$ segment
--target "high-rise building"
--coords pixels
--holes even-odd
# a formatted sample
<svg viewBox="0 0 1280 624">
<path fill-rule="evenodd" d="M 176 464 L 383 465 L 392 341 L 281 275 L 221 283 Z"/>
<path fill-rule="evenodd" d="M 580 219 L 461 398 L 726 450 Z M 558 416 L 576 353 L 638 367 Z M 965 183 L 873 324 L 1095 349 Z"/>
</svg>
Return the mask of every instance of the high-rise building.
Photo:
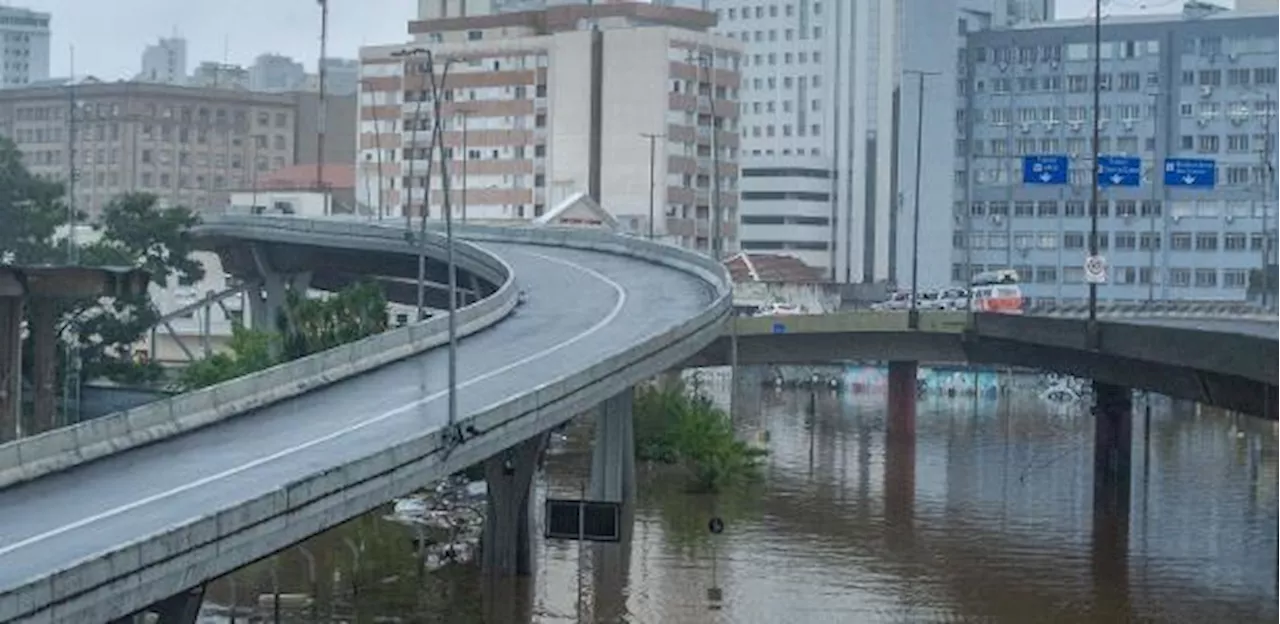
<svg viewBox="0 0 1280 624">
<path fill-rule="evenodd" d="M 254 63 L 249 69 L 249 85 L 252 90 L 264 92 L 285 92 L 298 90 L 303 88 L 306 82 L 307 75 L 302 64 L 289 57 L 277 54 L 261 54 L 256 58 Z"/>
<path fill-rule="evenodd" d="M 3 63 L 0 67 L 0 88 L 18 87 L 48 79 L 50 74 L 50 14 L 11 6 L 0 6 L 0 49 L 3 53 Z"/>
<path fill-rule="evenodd" d="M 72 179 L 72 148 L 76 156 L 73 199 L 77 208 L 93 216 L 113 197 L 128 190 L 156 193 L 165 204 L 205 208 L 229 189 L 251 187 L 257 174 L 294 163 L 296 104 L 291 96 L 132 82 L 102 83 L 84 80 L 80 83 L 0 90 L 0 134 L 15 140 L 31 172 L 61 180 Z"/>
<path fill-rule="evenodd" d="M 742 113 L 742 247 L 746 251 L 795 255 L 839 282 L 908 282 L 910 274 L 917 109 L 921 87 L 916 71 L 930 72 L 924 81 L 923 163 L 925 178 L 950 169 L 951 156 L 930 146 L 952 144 L 955 132 L 948 105 L 955 99 L 956 55 L 967 20 L 1002 26 L 1021 19 L 1053 14 L 1052 0 L 951 0 L 945 3 L 892 0 L 841 2 L 830 0 L 673 0 L 704 3 L 718 14 L 717 32 L 739 39 L 744 45 Z M 934 182 L 921 185 L 921 283 L 941 284 L 947 280 L 945 207 L 952 201 L 951 189 Z"/>
<path fill-rule="evenodd" d="M 420 213 L 427 171 L 426 158 L 431 126 L 430 75 L 424 73 L 426 51 L 433 53 L 437 80 L 448 57 L 452 59 L 442 101 L 444 144 L 450 155 L 452 189 L 466 188 L 467 213 L 474 218 L 532 219 L 576 193 L 586 192 L 620 220 L 623 228 L 643 235 L 649 231 L 690 248 L 733 250 L 736 238 L 739 67 L 741 46 L 735 41 L 706 32 L 715 20 L 711 13 L 631 3 L 549 7 L 535 11 L 481 14 L 457 11 L 410 25 L 417 41 L 407 45 L 366 47 L 362 51 L 359 189 L 381 189 L 381 199 L 370 197 L 365 204 L 383 204 L 392 213 Z M 432 173 L 429 215 L 440 215 L 438 164 Z M 454 191 L 451 202 L 461 215 L 462 193 Z M 423 4 L 439 10 L 440 2 Z"/>
<path fill-rule="evenodd" d="M 157 43 L 146 47 L 141 57 L 141 71 L 137 77 L 138 81 L 154 83 L 178 85 L 186 84 L 187 76 L 187 43 L 185 39 L 178 37 L 160 38 Z"/>
<path fill-rule="evenodd" d="M 194 87 L 238 90 L 250 90 L 250 72 L 241 66 L 233 64 L 206 61 L 200 63 L 192 73 L 188 83 Z"/>
<path fill-rule="evenodd" d="M 1266 13 L 1211 10 L 1196 5 L 1180 16 L 1106 17 L 1101 33 L 1101 93 L 1099 154 L 1140 158 L 1143 174 L 1141 186 L 1103 188 L 1098 206 L 1100 252 L 1109 264 L 1107 283 L 1099 287 L 1099 298 L 1118 300 L 1245 300 L 1250 270 L 1274 261 L 1275 191 L 1277 60 L 1277 16 L 1274 1 Z M 1021 272 L 1028 297 L 1060 302 L 1083 301 L 1087 296 L 1083 265 L 1087 254 L 1094 165 L 1092 159 L 1094 30 L 1091 19 L 969 33 L 962 55 L 961 98 L 954 117 L 959 130 L 954 150 L 954 202 L 951 276 L 957 283 L 984 269 L 1011 267 Z M 1217 169 L 1216 188 L 1199 190 L 1166 186 L 1163 162 L 1170 157 L 1213 159 Z M 1023 185 L 1022 157 L 1039 153 L 1070 157 L 1069 185 Z"/>
</svg>

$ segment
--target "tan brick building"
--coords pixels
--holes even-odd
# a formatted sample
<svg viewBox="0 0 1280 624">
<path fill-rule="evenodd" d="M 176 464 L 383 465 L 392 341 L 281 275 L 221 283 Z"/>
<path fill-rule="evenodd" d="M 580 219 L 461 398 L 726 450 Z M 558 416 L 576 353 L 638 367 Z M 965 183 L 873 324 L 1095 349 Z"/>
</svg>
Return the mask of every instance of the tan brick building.
<svg viewBox="0 0 1280 624">
<path fill-rule="evenodd" d="M 89 79 L 72 87 L 64 84 L 0 90 L 0 133 L 13 139 L 22 151 L 27 164 L 34 173 L 66 181 L 70 172 L 73 128 L 77 172 L 74 195 L 77 207 L 93 217 L 113 196 L 129 190 L 155 193 L 168 205 L 186 205 L 200 210 L 225 196 L 227 189 L 251 187 L 257 175 L 295 163 L 297 106 L 292 96 L 132 82 L 103 83 Z"/>
</svg>

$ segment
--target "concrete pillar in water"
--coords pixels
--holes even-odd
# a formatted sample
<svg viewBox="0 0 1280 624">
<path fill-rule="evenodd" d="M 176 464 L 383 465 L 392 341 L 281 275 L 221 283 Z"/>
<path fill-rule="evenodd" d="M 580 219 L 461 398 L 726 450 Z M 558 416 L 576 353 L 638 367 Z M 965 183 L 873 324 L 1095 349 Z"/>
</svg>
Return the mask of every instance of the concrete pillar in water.
<svg viewBox="0 0 1280 624">
<path fill-rule="evenodd" d="M 1096 598 L 1104 612 L 1119 612 L 1128 605 L 1128 540 L 1129 536 L 1132 440 L 1132 391 L 1128 388 L 1094 381 L 1094 399 L 1095 435 L 1091 565 Z"/>
<path fill-rule="evenodd" d="M 48 298 L 34 298 L 29 301 L 29 328 L 32 338 L 33 360 L 32 380 L 34 393 L 31 426 L 28 436 L 53 429 L 56 425 L 57 397 L 57 365 L 59 358 L 59 343 L 57 337 L 56 301 Z"/>
<path fill-rule="evenodd" d="M 1126 513 L 1129 506 L 1132 451 L 1132 394 L 1129 388 L 1094 381 L 1094 415 L 1095 419 L 1094 482 L 1095 509 Z"/>
<path fill-rule="evenodd" d="M 498 576 L 527 576 L 533 573 L 532 535 L 533 531 L 532 482 L 548 440 L 548 434 L 543 433 L 518 444 L 484 461 L 484 468 L 488 491 L 482 550 L 482 563 L 486 572 Z"/>
<path fill-rule="evenodd" d="M 890 361 L 888 365 L 888 407 L 887 434 L 892 437 L 914 440 L 917 397 L 917 383 L 918 363 L 914 361 Z"/>
<path fill-rule="evenodd" d="M 626 507 L 630 507 L 635 497 L 635 465 L 633 416 L 634 388 L 629 388 L 607 400 L 598 407 L 592 453 L 592 465 L 589 497 L 594 500 L 622 503 Z"/>
<path fill-rule="evenodd" d="M 22 382 L 21 366 L 22 358 L 21 349 L 22 345 L 21 332 L 23 317 L 23 298 L 14 296 L 0 298 L 0 442 L 15 439 L 21 431 L 20 421 L 22 410 L 21 392 Z"/>
<path fill-rule="evenodd" d="M 311 272 L 286 273 L 276 270 L 269 261 L 265 248 L 255 245 L 252 250 L 253 259 L 258 275 L 260 290 L 251 288 L 249 299 L 250 305 L 251 325 L 255 330 L 274 331 L 278 329 L 277 323 L 281 312 L 286 304 L 288 292 L 293 291 L 305 295 L 310 286 Z"/>
</svg>

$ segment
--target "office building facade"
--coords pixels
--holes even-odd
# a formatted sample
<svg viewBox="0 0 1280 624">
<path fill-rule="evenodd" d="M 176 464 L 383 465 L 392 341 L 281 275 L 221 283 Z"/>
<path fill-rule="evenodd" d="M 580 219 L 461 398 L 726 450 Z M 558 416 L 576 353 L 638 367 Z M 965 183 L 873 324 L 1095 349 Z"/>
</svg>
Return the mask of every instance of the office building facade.
<svg viewBox="0 0 1280 624">
<path fill-rule="evenodd" d="M 0 6 L 0 51 L 3 55 L 3 61 L 0 65 L 0 88 L 13 88 L 47 80 L 50 74 L 50 14 L 11 6 Z"/>
<path fill-rule="evenodd" d="M 464 17 L 442 17 L 415 22 L 410 28 L 418 40 L 408 45 L 367 47 L 362 50 L 359 176 L 357 189 L 382 189 L 365 203 L 382 205 L 389 214 L 421 214 L 425 191 L 431 110 L 429 76 L 423 73 L 424 56 L 394 56 L 417 47 L 433 51 L 440 72 L 445 57 L 455 58 L 444 93 L 444 143 L 451 156 L 452 205 L 460 217 L 465 178 L 467 213 L 470 218 L 533 219 L 576 193 L 586 193 L 617 218 L 624 229 L 643 236 L 652 227 L 655 235 L 695 249 L 736 249 L 738 132 L 737 128 L 740 49 L 738 42 L 706 32 L 715 21 L 711 13 L 631 3 L 559 6 L 542 10 L 476 14 L 477 2 Z M 428 215 L 439 216 L 442 198 L 437 165 L 432 174 Z M 458 5 L 425 6 L 444 15 L 460 15 Z M 654 149 L 650 187 L 650 140 Z M 722 215 L 717 228 L 712 214 Z"/>
<path fill-rule="evenodd" d="M 292 97 L 134 82 L 100 83 L 88 81 L 77 84 L 0 90 L 0 134 L 15 141 L 32 173 L 68 182 L 72 171 L 72 147 L 75 154 L 75 183 L 71 197 L 78 209 L 94 217 L 115 196 L 128 190 L 154 193 L 167 205 L 184 205 L 197 209 L 209 206 L 229 189 L 251 187 L 257 174 L 294 163 L 296 104 Z"/>
<path fill-rule="evenodd" d="M 1100 298 L 1119 300 L 1243 300 L 1250 270 L 1263 266 L 1264 241 L 1274 239 L 1277 63 L 1277 17 L 1273 6 L 1270 13 L 1224 12 L 1192 16 L 1107 18 L 1102 29 L 1101 65 L 1100 154 L 1141 158 L 1143 173 L 1142 186 L 1103 188 L 1099 205 L 1100 252 L 1109 264 L 1107 283 L 1099 287 Z M 1059 302 L 1080 302 L 1087 297 L 1083 265 L 1087 253 L 1092 175 L 1093 27 L 1086 21 L 970 33 L 961 55 L 960 101 L 955 116 L 956 129 L 951 279 L 959 284 L 980 270 L 1010 267 L 1019 270 L 1030 298 Z M 1211 159 L 1217 162 L 1216 189 L 1188 189 L 1164 185 L 1163 164 L 1166 157 Z M 1022 182 L 1022 157 L 1032 154 L 1059 154 L 1071 157 L 1068 185 L 1027 185 Z"/>
<path fill-rule="evenodd" d="M 824 270 L 829 279 L 847 283 L 908 282 L 912 252 L 911 221 L 914 198 L 916 115 L 920 84 L 913 71 L 930 72 L 923 85 L 927 110 L 921 124 L 925 147 L 921 164 L 926 177 L 951 169 L 951 155 L 927 146 L 953 143 L 954 127 L 949 114 L 956 76 L 955 49 L 961 45 L 965 28 L 999 25 L 1053 14 L 1052 0 L 952 0 L 943 4 L 884 0 L 851 3 L 828 0 L 704 0 L 719 16 L 716 31 L 744 42 L 742 121 L 742 246 L 745 251 L 793 255 Z M 921 187 L 921 282 L 940 285 L 948 280 L 946 211 L 952 199 L 950 187 L 933 182 Z"/>
</svg>

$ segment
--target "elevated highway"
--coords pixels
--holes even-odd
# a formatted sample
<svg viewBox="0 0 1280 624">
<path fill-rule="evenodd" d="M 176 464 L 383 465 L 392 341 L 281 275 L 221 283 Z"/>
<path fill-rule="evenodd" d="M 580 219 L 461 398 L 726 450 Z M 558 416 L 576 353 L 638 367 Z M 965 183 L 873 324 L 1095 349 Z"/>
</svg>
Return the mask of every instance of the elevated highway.
<svg viewBox="0 0 1280 624">
<path fill-rule="evenodd" d="M 509 269 L 508 282 L 482 288 L 490 297 L 514 297 L 516 284 L 525 296 L 513 313 L 462 340 L 458 356 L 458 440 L 447 435 L 446 352 L 438 348 L 331 383 L 316 381 L 298 393 L 191 426 L 175 423 L 148 443 L 122 438 L 119 452 L 101 453 L 92 462 L 65 460 L 63 469 L 40 469 L 0 490 L 0 621 L 102 622 L 125 616 L 192 588 L 530 438 L 683 361 L 718 335 L 731 306 L 727 277 L 717 264 L 690 252 L 597 232 L 532 229 L 469 229 L 468 238 L 481 242 L 458 246 L 473 271 L 494 277 Z M 197 236 L 272 245 L 311 231 L 306 241 L 362 239 L 367 250 L 403 254 L 408 248 L 395 242 L 400 233 L 376 226 L 260 218 L 211 221 Z M 438 236 L 428 250 L 434 263 L 440 258 Z M 82 440 L 98 434 L 78 425 Z"/>
</svg>

